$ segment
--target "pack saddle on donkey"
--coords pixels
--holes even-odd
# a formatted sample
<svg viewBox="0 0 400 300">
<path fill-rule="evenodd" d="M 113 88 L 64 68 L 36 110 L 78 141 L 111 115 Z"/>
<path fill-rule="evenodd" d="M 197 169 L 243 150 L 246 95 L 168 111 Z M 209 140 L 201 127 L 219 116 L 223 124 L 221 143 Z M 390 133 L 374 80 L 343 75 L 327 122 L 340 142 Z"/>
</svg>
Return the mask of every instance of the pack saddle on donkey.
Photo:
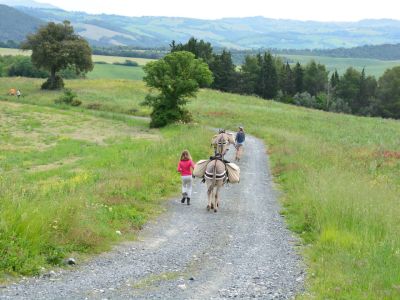
<svg viewBox="0 0 400 300">
<path fill-rule="evenodd" d="M 238 166 L 225 160 L 224 156 L 229 149 L 229 145 L 235 143 L 232 135 L 225 132 L 225 130 L 220 130 L 218 135 L 215 135 L 212 139 L 211 144 L 214 148 L 215 155 L 206 160 L 202 160 L 197 163 L 193 172 L 193 176 L 201 178 L 206 182 L 208 199 L 207 210 L 213 209 L 216 213 L 219 206 L 219 192 L 222 186 L 226 183 L 238 183 L 240 179 L 240 170 Z"/>
</svg>

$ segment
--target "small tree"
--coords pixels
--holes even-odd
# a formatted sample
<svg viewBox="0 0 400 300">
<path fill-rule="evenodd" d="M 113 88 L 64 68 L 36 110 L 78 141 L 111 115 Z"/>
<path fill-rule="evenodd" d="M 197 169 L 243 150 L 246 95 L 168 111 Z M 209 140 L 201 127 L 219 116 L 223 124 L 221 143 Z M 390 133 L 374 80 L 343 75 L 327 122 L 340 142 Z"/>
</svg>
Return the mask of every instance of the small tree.
<svg viewBox="0 0 400 300">
<path fill-rule="evenodd" d="M 42 86 L 43 89 L 58 89 L 63 87 L 63 81 L 61 77 L 57 76 L 57 72 L 68 67 L 73 67 L 78 74 L 87 72 L 93 70 L 92 54 L 91 49 L 85 39 L 75 34 L 73 28 L 67 20 L 62 23 L 58 24 L 51 22 L 39 29 L 37 33 L 28 36 L 26 41 L 22 44 L 22 49 L 26 50 L 31 49 L 32 53 L 31 59 L 33 64 L 37 67 L 46 70 L 50 72 L 50 77 Z"/>
<path fill-rule="evenodd" d="M 194 54 L 186 51 L 179 51 L 170 53 L 160 60 L 148 63 L 144 68 L 145 74 L 144 80 L 149 87 L 156 89 L 160 92 L 158 95 L 147 94 L 144 104 L 152 106 L 152 110 L 150 127 L 162 127 L 170 123 L 178 121 L 190 122 L 190 114 L 183 106 L 187 103 L 189 98 L 195 97 L 196 93 L 201 85 L 210 85 L 213 79 L 212 74 L 207 65 L 201 60 L 196 59 Z"/>
</svg>

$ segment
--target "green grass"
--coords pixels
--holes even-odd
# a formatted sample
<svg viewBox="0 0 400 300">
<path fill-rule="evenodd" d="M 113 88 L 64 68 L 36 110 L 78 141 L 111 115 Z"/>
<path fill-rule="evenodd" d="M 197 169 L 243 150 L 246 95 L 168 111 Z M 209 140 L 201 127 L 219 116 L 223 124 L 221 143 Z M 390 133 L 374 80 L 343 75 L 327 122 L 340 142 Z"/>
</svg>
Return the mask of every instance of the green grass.
<svg viewBox="0 0 400 300">
<path fill-rule="evenodd" d="M 87 78 L 92 79 L 117 79 L 136 80 L 140 80 L 144 77 L 144 72 L 141 66 L 135 67 L 118 65 L 108 64 L 95 64 L 93 71 L 87 74 Z"/>
<path fill-rule="evenodd" d="M 36 274 L 40 268 L 59 263 L 69 252 L 90 253 L 105 250 L 114 241 L 133 238 L 135 233 L 149 218 L 162 211 L 162 199 L 178 193 L 180 178 L 176 172 L 176 166 L 181 150 L 189 147 L 195 160 L 208 155 L 209 131 L 197 126 L 171 126 L 162 130 L 149 130 L 147 122 L 122 117 L 114 118 L 101 117 L 71 109 L 64 110 L 48 107 L 0 101 L 0 256 L 0 278 L 6 274 Z M 122 236 L 116 234 L 117 229 L 122 232 Z"/>
<path fill-rule="evenodd" d="M 366 73 L 374 76 L 378 79 L 383 74 L 385 70 L 400 65 L 400 60 L 391 61 L 387 61 L 375 59 L 359 58 L 339 58 L 319 56 L 293 55 L 280 55 L 296 62 L 298 61 L 302 64 L 306 64 L 313 59 L 318 62 L 325 65 L 329 71 L 333 72 L 336 68 L 340 75 L 345 72 L 348 67 L 353 67 L 360 71 L 365 67 Z"/>
<path fill-rule="evenodd" d="M 246 131 L 262 139 L 268 146 L 275 180 L 282 191 L 283 212 L 291 229 L 301 236 L 305 245 L 303 251 L 308 267 L 307 293 L 299 298 L 334 299 L 398 299 L 400 295 L 400 207 L 399 199 L 400 191 L 400 122 L 396 121 L 322 112 L 259 99 L 207 90 L 202 90 L 189 107 L 197 122 L 208 126 L 234 129 L 239 125 L 244 125 Z M 107 80 L 85 80 L 81 81 L 67 81 L 68 86 L 79 90 L 78 94 L 87 102 L 101 97 L 102 107 L 117 112 L 125 112 L 139 104 L 146 92 L 143 82 Z M 174 126 L 155 134 L 161 134 L 166 144 L 172 139 L 180 140 L 181 145 L 208 145 L 209 132 L 198 132 L 198 127 Z M 1 79 L 0 88 L 7 90 L 12 83 L 20 84 L 32 95 L 24 97 L 23 102 L 52 105 L 51 100 L 56 94 L 37 91 L 40 80 L 12 79 Z M 179 152 L 179 147 L 170 144 L 171 154 L 161 152 L 159 157 L 171 157 L 171 164 L 167 166 L 157 160 L 153 167 L 158 170 L 160 162 L 163 169 L 173 168 L 175 161 L 171 156 Z M 41 123 L 30 116 L 17 126 L 30 130 L 39 130 Z M 10 166 L 24 166 L 21 160 L 10 156 Z M 196 139 L 187 142 L 187 132 Z M 88 194 L 95 194 L 98 186 Z M 164 148 L 154 144 L 155 149 Z M 26 186 L 37 186 L 36 182 Z M 16 102 L 15 98 L 7 99 Z M 37 160 L 30 158 L 28 162 Z M 176 180 L 173 188 L 177 188 Z"/>
</svg>

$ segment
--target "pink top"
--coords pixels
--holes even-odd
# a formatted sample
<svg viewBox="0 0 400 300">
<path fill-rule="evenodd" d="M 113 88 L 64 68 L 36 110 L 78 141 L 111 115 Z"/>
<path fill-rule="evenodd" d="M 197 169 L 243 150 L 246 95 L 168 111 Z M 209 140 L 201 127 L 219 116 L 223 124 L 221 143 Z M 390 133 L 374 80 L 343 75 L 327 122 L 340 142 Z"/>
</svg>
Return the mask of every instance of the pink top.
<svg viewBox="0 0 400 300">
<path fill-rule="evenodd" d="M 190 169 L 195 167 L 195 165 L 192 160 L 181 160 L 178 164 L 178 166 L 177 171 L 181 173 L 181 176 L 188 176 L 192 175 L 192 169 Z"/>
</svg>

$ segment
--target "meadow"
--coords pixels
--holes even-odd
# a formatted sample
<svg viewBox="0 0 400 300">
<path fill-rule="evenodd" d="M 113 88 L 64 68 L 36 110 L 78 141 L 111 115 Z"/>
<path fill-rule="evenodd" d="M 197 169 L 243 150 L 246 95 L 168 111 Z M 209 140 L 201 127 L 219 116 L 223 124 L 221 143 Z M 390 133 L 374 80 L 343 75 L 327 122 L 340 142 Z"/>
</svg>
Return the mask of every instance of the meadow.
<svg viewBox="0 0 400 300">
<path fill-rule="evenodd" d="M 0 106 L 11 112 L 3 112 L 1 117 L 11 115 L 4 128 L 9 130 L 8 139 L 23 133 L 20 142 L 11 140 L 6 144 L 10 151 L 1 155 L 0 166 L 15 177 L 1 176 L 2 184 L 7 192 L 2 191 L 3 206 L 10 206 L 9 214 L 1 218 L 3 228 L 10 228 L 22 220 L 36 222 L 51 227 L 53 214 L 71 219 L 77 210 L 49 210 L 47 217 L 42 218 L 40 209 L 34 210 L 30 204 L 51 206 L 73 199 L 78 208 L 87 200 L 107 205 L 115 199 L 108 193 L 103 194 L 102 184 L 105 175 L 112 183 L 108 186 L 120 197 L 119 189 L 125 191 L 123 199 L 135 206 L 140 198 L 145 206 L 150 205 L 150 213 L 159 209 L 161 203 L 158 199 L 177 192 L 178 180 L 173 174 L 177 153 L 188 145 L 195 150 L 200 145 L 208 145 L 209 132 L 202 129 L 201 125 L 233 129 L 242 124 L 247 133 L 255 135 L 266 143 L 272 163 L 272 170 L 278 188 L 282 190 L 283 212 L 290 228 L 302 238 L 303 244 L 302 250 L 308 267 L 307 291 L 299 299 L 398 299 L 400 295 L 400 223 L 398 217 L 400 213 L 400 122 L 396 121 L 323 112 L 260 99 L 255 97 L 230 94 L 209 90 L 202 90 L 196 99 L 190 102 L 189 108 L 197 125 L 174 125 L 160 131 L 146 129 L 147 123 L 124 118 L 125 113 L 148 114 L 149 110 L 139 105 L 146 93 L 145 85 L 139 81 L 113 80 L 72 80 L 65 83 L 79 94 L 84 106 L 78 109 L 61 110 L 54 107 L 53 101 L 60 93 L 39 91 L 41 80 L 16 78 L 0 78 L 0 90 L 5 91 L 11 84 L 22 86 L 26 94 L 19 102 L 28 103 L 18 108 L 10 108 L 10 102 L 1 102 Z M 70 118 L 106 118 L 105 122 L 118 122 L 119 126 L 132 126 L 132 130 L 152 137 L 135 139 L 137 144 L 132 145 L 132 138 L 114 137 L 118 142 L 103 145 L 77 139 L 69 128 L 42 123 L 50 118 L 30 116 L 36 110 L 49 110 L 49 115 L 70 114 Z M 71 240 L 44 240 L 44 245 L 52 245 L 49 249 L 67 247 L 62 251 L 91 251 L 106 241 L 121 238 L 115 236 L 114 231 L 124 226 L 111 226 L 107 215 L 109 208 L 99 209 L 102 217 L 92 221 L 90 214 L 75 226 L 80 231 L 91 227 L 93 221 L 96 229 L 107 227 L 106 234 L 93 234 L 99 244 L 70 247 Z M 135 181 L 130 179 L 151 168 L 143 166 L 143 157 L 157 157 L 151 169 L 166 175 L 157 182 L 158 189 L 148 189 L 151 184 L 146 181 L 135 186 Z M 6 245 L 35 236 L 24 231 L 41 226 L 28 226 L 24 224 L 12 237 L 13 242 L 5 240 Z M 67 131 L 56 136 L 66 135 L 68 139 L 46 137 L 56 129 Z M 93 126 L 82 125 L 84 120 L 70 121 L 70 126 L 97 128 L 96 121 Z M 127 216 L 122 215 L 116 220 L 129 228 L 131 222 Z M 46 143 L 53 145 L 55 139 L 54 154 L 47 155 Z M 200 157 L 210 149 L 199 147 L 194 157 Z M 43 170 L 49 164 L 61 164 L 61 168 Z M 98 103 L 97 111 L 87 109 L 89 103 Z M 42 134 L 43 142 L 29 141 L 26 137 L 36 139 Z M 81 180 L 85 182 L 81 188 L 76 189 L 74 183 Z M 59 236 L 69 237 L 64 225 Z M 164 143 L 163 147 L 151 141 L 158 138 Z M 46 182 L 57 190 L 45 190 Z M 4 100 L 16 102 L 15 98 L 4 96 Z M 125 134 L 121 127 L 115 127 L 119 134 Z M 26 257 L 35 257 L 40 248 L 35 253 L 28 253 Z M 33 176 L 30 169 L 42 170 Z M 115 125 L 106 125 L 108 129 L 113 130 Z M 13 114 L 12 109 L 23 110 Z M 16 217 L 11 211 L 20 211 Z M 97 136 L 96 131 L 87 136 Z M 15 210 L 26 205 L 27 209 Z M 134 153 L 140 153 L 140 161 Z M 64 120 L 59 124 L 69 124 Z M 113 183 L 111 177 L 118 178 Z M 34 152 L 37 147 L 43 150 Z M 193 134 L 181 134 L 185 131 Z M 57 178 L 61 178 L 59 187 Z"/>
</svg>

